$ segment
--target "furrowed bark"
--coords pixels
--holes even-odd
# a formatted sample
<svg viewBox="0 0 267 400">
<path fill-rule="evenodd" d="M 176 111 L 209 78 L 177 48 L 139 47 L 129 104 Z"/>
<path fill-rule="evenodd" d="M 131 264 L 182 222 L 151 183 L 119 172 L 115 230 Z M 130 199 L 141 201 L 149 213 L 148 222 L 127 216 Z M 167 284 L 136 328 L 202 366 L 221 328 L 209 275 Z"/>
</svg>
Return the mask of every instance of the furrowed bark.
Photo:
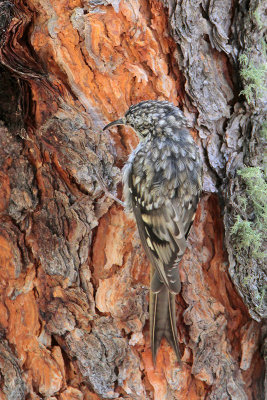
<svg viewBox="0 0 267 400">
<path fill-rule="evenodd" d="M 262 92 L 249 99 L 238 94 L 249 84 L 240 74 L 240 56 L 252 48 L 250 58 L 257 67 L 263 63 L 263 51 L 258 37 L 263 37 L 264 21 L 260 25 L 256 15 L 263 15 L 260 2 L 197 1 L 101 1 L 5 0 L 0 2 L 0 188 L 0 397 L 4 399 L 126 399 L 264 399 L 264 355 L 266 351 L 266 328 L 262 321 L 267 316 L 264 298 L 265 263 L 256 260 L 249 249 L 245 262 L 237 251 L 231 229 L 240 210 L 240 196 L 249 196 L 237 171 L 245 166 L 259 166 L 262 161 L 262 126 L 264 118 Z M 164 340 L 158 353 L 157 368 L 153 367 L 149 341 L 148 310 L 149 264 L 140 245 L 134 221 L 125 214 L 122 208 L 105 194 L 105 189 L 119 197 L 121 193 L 120 170 L 138 139 L 130 129 L 116 128 L 111 133 L 101 132 L 105 124 L 122 116 L 130 105 L 146 99 L 169 100 L 183 109 L 190 123 L 192 134 L 200 148 L 205 167 L 204 191 L 189 239 L 189 247 L 180 266 L 182 291 L 177 298 L 178 332 L 183 364 L 177 365 L 175 354 Z M 248 205 L 243 218 L 253 218 Z"/>
</svg>

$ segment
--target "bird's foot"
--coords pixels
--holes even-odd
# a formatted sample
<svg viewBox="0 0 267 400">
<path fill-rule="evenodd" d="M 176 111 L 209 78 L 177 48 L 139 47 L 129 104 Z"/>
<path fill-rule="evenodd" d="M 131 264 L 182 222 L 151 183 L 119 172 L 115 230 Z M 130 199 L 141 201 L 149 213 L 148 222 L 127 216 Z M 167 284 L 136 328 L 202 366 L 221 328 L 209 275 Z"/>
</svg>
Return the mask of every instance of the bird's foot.
<svg viewBox="0 0 267 400">
<path fill-rule="evenodd" d="M 95 171 L 95 175 L 98 182 L 101 188 L 105 194 L 105 196 L 115 201 L 120 205 L 123 207 L 125 207 L 125 206 L 124 202 L 117 198 L 114 194 L 109 191 L 104 181 L 103 182 L 103 178 L 99 175 L 97 171 Z"/>
</svg>

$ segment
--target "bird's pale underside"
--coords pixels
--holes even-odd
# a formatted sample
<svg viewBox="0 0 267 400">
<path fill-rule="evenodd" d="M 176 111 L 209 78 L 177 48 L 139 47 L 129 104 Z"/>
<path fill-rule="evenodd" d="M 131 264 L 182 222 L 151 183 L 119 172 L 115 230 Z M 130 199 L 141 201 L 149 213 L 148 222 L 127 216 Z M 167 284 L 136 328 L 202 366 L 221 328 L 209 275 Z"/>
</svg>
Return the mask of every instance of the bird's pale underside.
<svg viewBox="0 0 267 400">
<path fill-rule="evenodd" d="M 202 178 L 202 171 L 200 159 L 197 147 L 186 126 L 186 120 L 180 109 L 166 101 L 150 101 L 142 102 L 129 108 L 124 117 L 107 125 L 104 129 L 117 125 L 129 125 L 134 129 L 140 139 L 140 143 L 130 156 L 123 170 L 123 191 L 127 211 L 134 213 L 142 244 L 151 264 L 150 303 L 150 328 L 152 355 L 155 364 L 157 350 L 164 335 L 176 352 L 178 362 L 180 357 L 177 335 L 175 304 L 175 296 L 179 293 L 181 288 L 179 270 L 179 263 L 186 249 L 186 240 L 194 218 L 201 190 Z"/>
</svg>

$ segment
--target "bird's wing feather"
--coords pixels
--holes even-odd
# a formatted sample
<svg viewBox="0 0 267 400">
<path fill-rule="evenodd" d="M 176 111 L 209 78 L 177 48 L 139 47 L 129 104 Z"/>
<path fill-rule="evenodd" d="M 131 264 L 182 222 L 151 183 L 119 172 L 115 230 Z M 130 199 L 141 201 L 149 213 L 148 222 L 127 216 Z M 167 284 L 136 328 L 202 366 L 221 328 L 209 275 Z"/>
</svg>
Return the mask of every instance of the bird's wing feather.
<svg viewBox="0 0 267 400">
<path fill-rule="evenodd" d="M 145 251 L 150 261 L 156 270 L 161 282 L 165 284 L 172 293 L 179 293 L 180 289 L 180 279 L 179 275 L 178 264 L 184 254 L 186 247 L 186 236 L 191 224 L 195 210 L 180 210 L 175 202 L 167 201 L 165 205 L 155 210 L 146 210 L 138 204 L 134 204 L 133 211 L 136 219 L 139 232 Z M 151 290 L 157 291 L 152 282 Z"/>
</svg>

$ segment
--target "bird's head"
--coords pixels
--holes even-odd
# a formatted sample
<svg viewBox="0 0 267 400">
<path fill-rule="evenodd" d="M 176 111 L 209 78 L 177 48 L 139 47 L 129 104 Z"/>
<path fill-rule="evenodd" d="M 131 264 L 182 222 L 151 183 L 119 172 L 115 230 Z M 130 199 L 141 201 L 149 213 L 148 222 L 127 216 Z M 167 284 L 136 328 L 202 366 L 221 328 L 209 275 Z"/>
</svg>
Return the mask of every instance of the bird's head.
<svg viewBox="0 0 267 400">
<path fill-rule="evenodd" d="M 130 125 L 135 131 L 141 140 L 149 135 L 156 136 L 167 135 L 171 135 L 173 130 L 180 129 L 186 127 L 186 118 L 180 109 L 167 101 L 163 101 L 147 100 L 149 101 L 144 101 L 130 107 L 123 118 L 117 120 L 110 123 L 104 127 L 104 130 L 116 125 Z"/>
</svg>

